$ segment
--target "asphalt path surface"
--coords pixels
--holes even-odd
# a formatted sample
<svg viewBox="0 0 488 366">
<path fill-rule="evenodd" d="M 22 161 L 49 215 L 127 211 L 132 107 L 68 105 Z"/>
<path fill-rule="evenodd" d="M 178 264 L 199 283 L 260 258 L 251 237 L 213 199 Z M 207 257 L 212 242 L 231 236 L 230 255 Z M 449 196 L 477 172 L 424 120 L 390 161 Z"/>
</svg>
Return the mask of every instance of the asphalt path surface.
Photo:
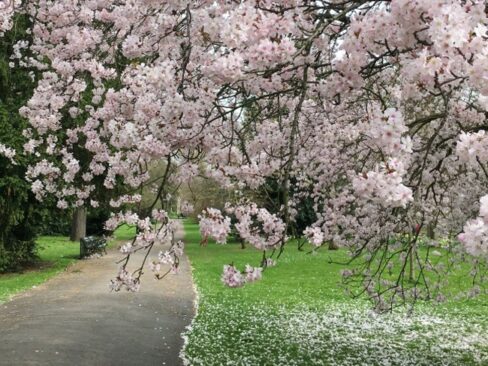
<svg viewBox="0 0 488 366">
<path fill-rule="evenodd" d="M 0 366 L 40 365 L 53 366 L 63 365 L 84 366 L 164 365 L 173 366 L 182 364 L 179 354 L 183 344 L 182 334 L 194 314 L 194 296 L 190 266 L 185 256 L 181 261 L 180 273 L 159 281 L 154 279 L 148 271 L 144 276 L 140 293 L 110 292 L 108 286 L 110 279 L 116 276 L 118 266 L 115 262 L 121 257 L 116 249 L 112 249 L 104 257 L 80 261 L 69 267 L 67 271 L 39 286 L 17 296 L 12 300 L 0 305 Z M 143 252 L 132 258 L 134 266 L 142 260 Z M 176 235 L 182 238 L 183 232 L 181 226 Z"/>
</svg>

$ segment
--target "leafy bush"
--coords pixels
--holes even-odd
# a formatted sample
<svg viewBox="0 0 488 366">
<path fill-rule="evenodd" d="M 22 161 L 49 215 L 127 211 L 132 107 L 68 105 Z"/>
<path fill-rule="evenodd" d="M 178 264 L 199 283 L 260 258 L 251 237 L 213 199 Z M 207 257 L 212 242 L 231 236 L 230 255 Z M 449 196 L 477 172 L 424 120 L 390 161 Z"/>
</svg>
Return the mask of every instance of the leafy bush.
<svg viewBox="0 0 488 366">
<path fill-rule="evenodd" d="M 36 253 L 34 241 L 37 231 L 35 200 L 29 190 L 29 186 L 23 179 L 23 166 L 13 165 L 5 157 L 0 157 L 0 171 L 2 172 L 0 176 L 0 272 L 17 270 L 22 266 L 30 263 L 36 259 Z M 5 122 L 0 113 L 0 136 L 8 127 L 8 123 Z"/>
<path fill-rule="evenodd" d="M 99 235 L 110 234 L 105 231 L 104 225 L 110 216 L 110 209 L 106 208 L 100 208 L 96 209 L 92 209 L 88 212 L 87 219 L 87 225 L 86 229 L 87 235 Z"/>
<path fill-rule="evenodd" d="M 39 223 L 38 230 L 38 234 L 40 235 L 67 236 L 70 234 L 71 222 L 71 216 L 66 211 L 62 211 L 53 207 L 49 207 L 42 209 L 38 209 L 38 217 L 37 222 Z"/>
</svg>

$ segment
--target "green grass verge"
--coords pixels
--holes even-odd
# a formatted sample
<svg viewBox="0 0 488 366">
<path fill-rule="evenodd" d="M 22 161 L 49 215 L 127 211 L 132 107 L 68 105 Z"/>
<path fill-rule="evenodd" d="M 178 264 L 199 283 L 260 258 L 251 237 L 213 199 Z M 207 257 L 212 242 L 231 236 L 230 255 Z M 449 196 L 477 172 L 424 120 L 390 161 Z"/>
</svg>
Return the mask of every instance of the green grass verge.
<svg viewBox="0 0 488 366">
<path fill-rule="evenodd" d="M 36 240 L 39 259 L 35 266 L 20 273 L 4 274 L 0 275 L 0 302 L 5 301 L 15 294 L 41 284 L 64 270 L 71 264 L 79 260 L 79 243 L 69 241 L 68 237 L 48 236 L 42 236 Z M 130 240 L 135 234 L 135 227 L 121 226 L 114 234 L 115 239 L 109 243 L 108 248 L 115 246 L 118 241 L 125 240 Z"/>
<path fill-rule="evenodd" d="M 330 263 L 328 259 L 345 260 L 348 255 L 343 251 L 323 251 L 313 255 L 298 251 L 292 247 L 287 248 L 275 267 L 265 271 L 262 280 L 237 289 L 225 288 L 220 281 L 223 264 L 233 263 L 242 270 L 246 263 L 258 266 L 261 254 L 250 248 L 243 250 L 234 242 L 223 246 L 212 243 L 206 248 L 199 246 L 200 237 L 197 225 L 188 221 L 185 225 L 186 251 L 192 264 L 194 278 L 199 294 L 199 309 L 190 329 L 186 333 L 187 342 L 183 355 L 190 365 L 488 365 L 488 310 L 486 299 L 452 301 L 441 306 L 426 305 L 418 306 L 414 315 L 410 317 L 400 310 L 388 315 L 378 315 L 371 311 L 368 302 L 353 300 L 346 295 L 340 284 L 340 265 Z"/>
<path fill-rule="evenodd" d="M 79 244 L 71 241 L 65 237 L 45 236 L 40 238 L 36 241 L 38 250 L 39 262 L 33 268 L 25 270 L 23 273 L 16 273 L 0 275 L 0 301 L 4 301 L 13 295 L 19 292 L 40 284 L 62 271 L 68 266 L 76 261 L 79 256 Z"/>
<path fill-rule="evenodd" d="M 133 239 L 136 234 L 136 230 L 135 226 L 123 225 L 117 229 L 114 233 L 114 236 L 115 240 L 110 243 L 109 242 L 109 247 L 113 246 L 120 241 L 125 241 Z"/>
</svg>

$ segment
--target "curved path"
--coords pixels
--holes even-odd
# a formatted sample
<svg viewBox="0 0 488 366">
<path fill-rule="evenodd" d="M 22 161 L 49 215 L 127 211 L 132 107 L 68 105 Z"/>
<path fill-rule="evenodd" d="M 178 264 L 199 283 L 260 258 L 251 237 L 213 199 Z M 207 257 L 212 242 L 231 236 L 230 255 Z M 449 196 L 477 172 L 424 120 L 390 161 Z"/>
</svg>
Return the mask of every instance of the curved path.
<svg viewBox="0 0 488 366">
<path fill-rule="evenodd" d="M 115 262 L 120 256 L 116 250 L 110 250 L 107 256 L 97 259 L 81 261 L 72 266 L 64 273 L 0 306 L 0 366 L 43 365 L 49 366 L 66 365 L 83 366 L 166 365 L 170 366 L 181 365 L 179 353 L 183 343 L 181 334 L 190 322 L 194 312 L 193 305 L 194 296 L 190 268 L 187 259 L 183 258 L 179 275 L 157 281 L 148 273 L 144 274 L 140 293 L 108 292 L 108 281 L 115 276 L 118 268 Z M 134 263 L 140 262 L 142 254 L 134 257 Z M 177 234 L 181 238 L 183 234 L 181 227 Z"/>
</svg>

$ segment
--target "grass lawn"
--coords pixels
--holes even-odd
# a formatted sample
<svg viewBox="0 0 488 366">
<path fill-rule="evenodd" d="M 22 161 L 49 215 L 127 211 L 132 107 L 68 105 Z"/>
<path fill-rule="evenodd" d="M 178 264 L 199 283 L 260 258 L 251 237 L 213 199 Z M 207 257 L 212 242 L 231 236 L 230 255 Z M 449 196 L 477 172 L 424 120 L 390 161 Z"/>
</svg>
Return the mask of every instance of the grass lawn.
<svg viewBox="0 0 488 366">
<path fill-rule="evenodd" d="M 205 248 L 199 246 L 200 237 L 197 224 L 185 222 L 186 251 L 190 259 L 199 296 L 198 313 L 186 335 L 187 342 L 183 355 L 190 365 L 488 365 L 488 303 L 485 298 L 449 302 L 438 306 L 429 305 L 419 306 L 411 318 L 399 310 L 392 314 L 378 315 L 371 311 L 368 302 L 349 299 L 339 284 L 341 266 L 328 263 L 329 256 L 336 260 L 347 258 L 344 251 L 323 251 L 311 256 L 292 247 L 287 248 L 275 267 L 265 271 L 262 280 L 237 289 L 225 288 L 220 281 L 223 264 L 233 263 L 242 270 L 245 264 L 259 265 L 260 253 L 252 249 L 241 250 L 239 245 L 231 243 L 223 246 L 211 243 Z"/>
<path fill-rule="evenodd" d="M 74 242 L 69 241 L 67 237 L 45 236 L 39 238 L 37 242 L 39 262 L 36 266 L 21 273 L 4 274 L 0 276 L 0 301 L 4 301 L 16 293 L 38 285 L 44 282 L 58 273 L 62 271 L 69 265 L 77 260 L 79 256 L 79 244 Z"/>
<path fill-rule="evenodd" d="M 65 270 L 71 264 L 78 260 L 80 252 L 79 247 L 79 243 L 69 241 L 68 237 L 48 236 L 43 236 L 38 238 L 37 242 L 39 261 L 33 268 L 20 273 L 4 274 L 0 275 L 0 302 L 8 300 L 12 295 L 38 285 L 46 281 L 57 274 Z M 109 243 L 109 247 L 114 245 L 118 240 L 128 240 L 135 235 L 135 228 L 124 226 L 115 231 L 115 240 Z"/>
</svg>

